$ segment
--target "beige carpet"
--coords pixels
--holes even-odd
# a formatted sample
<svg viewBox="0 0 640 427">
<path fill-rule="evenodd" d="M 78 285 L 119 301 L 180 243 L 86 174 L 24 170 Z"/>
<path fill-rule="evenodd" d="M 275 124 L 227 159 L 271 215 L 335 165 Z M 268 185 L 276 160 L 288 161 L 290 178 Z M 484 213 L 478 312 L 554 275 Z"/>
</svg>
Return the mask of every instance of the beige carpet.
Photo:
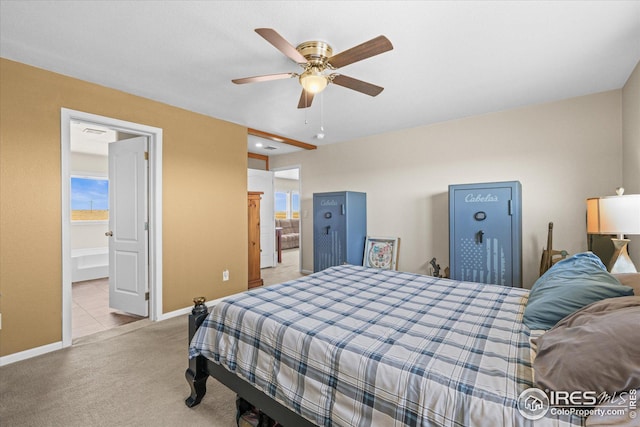
<svg viewBox="0 0 640 427">
<path fill-rule="evenodd" d="M 52 426 L 79 427 L 102 426 L 186 426 L 231 427 L 235 425 L 235 394 L 212 378 L 207 381 L 207 393 L 200 405 L 187 409 L 183 400 L 191 393 L 183 374 L 188 366 L 187 353 L 187 316 L 180 317 L 154 323 L 144 320 L 79 339 L 77 344 L 68 348 L 0 368 L 0 426 L 31 426 L 35 427 Z"/>
<path fill-rule="evenodd" d="M 183 373 L 188 368 L 187 349 L 187 315 L 176 318 L 154 323 L 146 319 L 77 339 L 72 347 L 6 366 L 0 368 L 0 426 L 27 426 L 40 427 L 49 426 L 82 427 L 105 426 L 111 427 L 130 426 L 186 426 L 235 427 L 235 394 L 212 378 L 207 381 L 207 393 L 200 405 L 188 409 L 183 401 L 191 392 Z M 275 267 L 261 270 L 266 286 L 302 276 L 299 272 L 299 249 L 283 250 L 283 262 Z"/>
<path fill-rule="evenodd" d="M 261 276 L 264 282 L 264 286 L 268 286 L 274 284 L 281 283 L 289 280 L 296 279 L 303 276 L 300 272 L 299 249 L 297 248 L 282 250 L 282 263 L 278 263 L 275 267 L 261 269 Z"/>
</svg>

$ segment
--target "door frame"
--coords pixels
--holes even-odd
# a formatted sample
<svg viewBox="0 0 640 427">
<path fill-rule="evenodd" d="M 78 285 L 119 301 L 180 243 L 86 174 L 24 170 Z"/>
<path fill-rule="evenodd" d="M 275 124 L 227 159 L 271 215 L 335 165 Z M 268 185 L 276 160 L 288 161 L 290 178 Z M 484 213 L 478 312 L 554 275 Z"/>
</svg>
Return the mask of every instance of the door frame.
<svg viewBox="0 0 640 427">
<path fill-rule="evenodd" d="M 162 314 L 162 144 L 163 130 L 159 128 L 69 109 L 61 107 L 61 184 L 62 234 L 61 256 L 62 262 L 62 347 L 72 346 L 72 292 L 71 269 L 70 228 L 71 211 L 70 206 L 70 123 L 75 120 L 111 128 L 115 130 L 147 137 L 149 141 L 149 164 L 148 199 L 149 243 L 148 247 L 149 269 L 149 320 L 154 321 L 159 320 Z"/>
</svg>

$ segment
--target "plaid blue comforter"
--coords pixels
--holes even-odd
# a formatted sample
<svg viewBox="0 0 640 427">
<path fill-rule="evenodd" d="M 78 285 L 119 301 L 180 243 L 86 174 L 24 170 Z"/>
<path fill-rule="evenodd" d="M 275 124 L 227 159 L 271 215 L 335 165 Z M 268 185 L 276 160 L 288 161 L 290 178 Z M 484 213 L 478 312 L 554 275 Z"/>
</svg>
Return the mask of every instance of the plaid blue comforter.
<svg viewBox="0 0 640 427">
<path fill-rule="evenodd" d="M 215 306 L 194 337 L 190 347 L 190 357 L 201 355 L 224 366 L 276 400 L 320 426 L 565 426 L 580 425 L 580 419 L 569 420 L 550 417 L 533 422 L 521 417 L 516 406 L 519 393 L 533 385 L 528 327 L 522 325 L 522 315 L 529 291 L 523 289 L 455 281 L 407 273 L 345 265 L 331 268 L 295 281 L 255 289 L 227 298 Z"/>
</svg>

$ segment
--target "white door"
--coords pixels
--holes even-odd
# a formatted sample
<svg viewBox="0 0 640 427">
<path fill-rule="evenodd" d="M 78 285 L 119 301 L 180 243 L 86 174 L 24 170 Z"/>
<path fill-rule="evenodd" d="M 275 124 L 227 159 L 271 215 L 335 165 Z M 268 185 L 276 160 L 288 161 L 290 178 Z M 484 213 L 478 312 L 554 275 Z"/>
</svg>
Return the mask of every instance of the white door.
<svg viewBox="0 0 640 427">
<path fill-rule="evenodd" d="M 142 316 L 148 316 L 148 248 L 147 211 L 147 185 L 148 173 L 146 155 L 148 142 L 145 136 L 109 143 L 109 233 L 109 306 L 114 309 Z"/>
<path fill-rule="evenodd" d="M 261 200 L 260 215 L 261 268 L 272 267 L 277 266 L 277 256 L 275 244 L 275 221 L 274 198 L 274 173 L 270 171 L 252 169 L 248 169 L 248 191 L 258 191 L 263 192 Z"/>
</svg>

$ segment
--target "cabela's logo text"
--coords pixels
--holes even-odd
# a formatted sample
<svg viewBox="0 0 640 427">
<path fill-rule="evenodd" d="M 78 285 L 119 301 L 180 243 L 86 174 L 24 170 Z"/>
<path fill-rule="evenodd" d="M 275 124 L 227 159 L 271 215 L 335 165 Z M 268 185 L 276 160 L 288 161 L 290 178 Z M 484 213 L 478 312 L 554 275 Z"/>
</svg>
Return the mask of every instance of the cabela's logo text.
<svg viewBox="0 0 640 427">
<path fill-rule="evenodd" d="M 489 193 L 485 195 L 479 194 L 475 195 L 471 194 L 466 195 L 465 200 L 466 203 L 472 203 L 493 202 L 497 202 L 499 197 L 490 193 Z"/>
</svg>

